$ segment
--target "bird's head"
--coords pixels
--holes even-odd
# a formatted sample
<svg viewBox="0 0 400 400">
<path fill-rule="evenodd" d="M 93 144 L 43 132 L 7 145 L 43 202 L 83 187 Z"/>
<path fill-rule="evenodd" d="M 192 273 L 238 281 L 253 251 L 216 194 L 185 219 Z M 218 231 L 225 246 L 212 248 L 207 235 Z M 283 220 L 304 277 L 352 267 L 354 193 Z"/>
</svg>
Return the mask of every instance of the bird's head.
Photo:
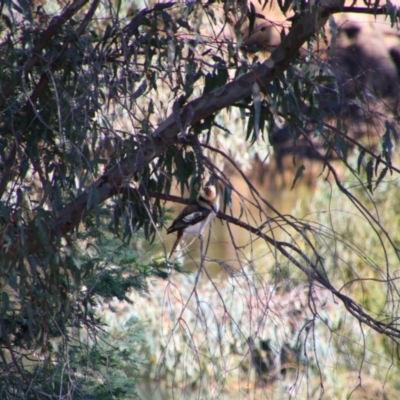
<svg viewBox="0 0 400 400">
<path fill-rule="evenodd" d="M 219 196 L 217 192 L 216 187 L 213 185 L 208 185 L 206 186 L 200 190 L 199 197 L 202 200 L 208 203 L 213 209 L 215 213 L 218 213 L 219 209 Z"/>
</svg>

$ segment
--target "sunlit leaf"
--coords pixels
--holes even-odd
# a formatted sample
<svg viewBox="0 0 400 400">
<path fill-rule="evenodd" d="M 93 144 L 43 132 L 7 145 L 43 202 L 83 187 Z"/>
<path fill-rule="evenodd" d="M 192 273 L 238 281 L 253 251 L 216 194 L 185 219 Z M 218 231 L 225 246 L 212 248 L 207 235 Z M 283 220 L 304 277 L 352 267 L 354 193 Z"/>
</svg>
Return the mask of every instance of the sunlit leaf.
<svg viewBox="0 0 400 400">
<path fill-rule="evenodd" d="M 398 135 L 396 130 L 392 124 L 388 121 L 386 119 L 385 124 L 386 130 L 382 137 L 382 143 L 383 155 L 386 160 L 390 165 L 392 161 L 392 156 L 394 145 L 392 141 L 392 134 L 394 139 L 397 143 L 398 139 Z"/>
<path fill-rule="evenodd" d="M 226 208 L 228 207 L 231 208 L 232 206 L 232 188 L 228 186 L 225 186 L 224 189 L 223 203 L 224 207 L 224 213 L 226 212 Z"/>
<path fill-rule="evenodd" d="M 3 316 L 7 311 L 9 307 L 10 303 L 9 297 L 7 293 L 4 291 L 2 291 L 1 296 L 2 294 L 2 298 L 0 312 L 0 318 L 4 317 Z"/>
<path fill-rule="evenodd" d="M 181 134 L 183 135 L 185 134 L 181 121 L 180 108 L 178 100 L 173 103 L 173 114 L 175 122 Z"/>
<path fill-rule="evenodd" d="M 254 136 L 253 141 L 257 140 L 259 136 L 260 125 L 261 111 L 261 94 L 260 89 L 256 81 L 253 85 L 252 90 L 254 109 Z"/>
<path fill-rule="evenodd" d="M 303 172 L 305 169 L 304 165 L 302 165 L 297 169 L 291 188 L 292 191 L 298 179 L 302 176 Z"/>
<path fill-rule="evenodd" d="M 253 3 L 250 3 L 248 11 L 249 27 L 248 34 L 250 35 L 253 33 L 254 29 L 255 20 L 256 16 L 256 12 L 255 7 Z"/>
<path fill-rule="evenodd" d="M 385 167 L 381 172 L 376 182 L 375 188 L 375 190 L 382 181 L 386 175 L 389 169 L 388 167 Z"/>
<path fill-rule="evenodd" d="M 338 26 L 337 26 L 335 18 L 332 16 L 330 16 L 329 21 L 329 25 L 332 36 L 330 46 L 330 50 L 332 51 L 336 46 L 336 41 L 338 34 Z"/>
<path fill-rule="evenodd" d="M 347 144 L 345 140 L 342 135 L 337 134 L 334 139 L 336 147 L 336 150 L 339 156 L 343 157 L 344 160 L 347 160 L 347 155 L 348 149 Z"/>
<path fill-rule="evenodd" d="M 278 3 L 279 7 L 284 14 L 288 11 L 291 5 L 291 1 L 287 0 L 278 0 Z"/>
<path fill-rule="evenodd" d="M 361 166 L 364 160 L 364 159 L 366 152 L 364 148 L 360 153 L 357 160 L 357 173 L 360 174 Z"/>
<path fill-rule="evenodd" d="M 367 186 L 368 190 L 372 193 L 373 191 L 372 186 L 372 182 L 374 170 L 374 163 L 372 159 L 370 159 L 367 164 L 366 166 L 367 182 Z"/>
<path fill-rule="evenodd" d="M 172 7 L 177 3 L 175 2 L 167 2 L 165 3 L 159 3 L 155 4 L 154 9 L 155 11 L 159 12 Z"/>
<path fill-rule="evenodd" d="M 137 90 L 131 95 L 131 100 L 134 100 L 138 98 L 144 94 L 146 92 L 147 88 L 147 81 L 146 79 L 142 81 L 142 82 L 139 86 Z"/>
<path fill-rule="evenodd" d="M 382 161 L 382 156 L 379 154 L 376 159 L 375 164 L 375 170 L 374 172 L 376 176 L 378 172 L 378 168 L 380 164 Z"/>
</svg>

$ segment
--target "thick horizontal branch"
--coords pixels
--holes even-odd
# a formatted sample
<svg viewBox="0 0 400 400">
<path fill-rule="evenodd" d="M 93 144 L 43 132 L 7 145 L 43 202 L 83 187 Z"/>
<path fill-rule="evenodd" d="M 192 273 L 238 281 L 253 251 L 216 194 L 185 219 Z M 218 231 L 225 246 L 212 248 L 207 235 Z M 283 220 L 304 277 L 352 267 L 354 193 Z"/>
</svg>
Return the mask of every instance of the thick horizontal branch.
<svg viewBox="0 0 400 400">
<path fill-rule="evenodd" d="M 273 53 L 270 60 L 257 67 L 253 71 L 210 93 L 192 101 L 185 106 L 181 113 L 181 118 L 184 122 L 185 116 L 191 108 L 193 112 L 193 117 L 190 123 L 193 124 L 212 115 L 216 112 L 230 105 L 235 103 L 251 94 L 252 86 L 256 81 L 265 84 L 284 72 L 294 55 L 304 42 L 314 33 L 316 25 L 316 14 L 311 14 L 304 17 L 288 35 Z M 78 224 L 85 215 L 93 209 L 93 205 L 88 206 L 91 195 L 96 197 L 96 203 L 100 204 L 108 198 L 117 193 L 123 181 L 139 171 L 155 157 L 165 151 L 167 147 L 176 141 L 179 130 L 172 113 L 156 130 L 152 136 L 152 141 L 148 141 L 132 155 L 123 160 L 104 175 L 80 196 L 64 208 L 59 214 L 57 220 L 58 233 L 65 234 Z M 326 21 L 327 15 L 320 19 L 322 24 Z"/>
<path fill-rule="evenodd" d="M 133 152 L 131 156 L 127 157 L 108 171 L 93 184 L 84 192 L 62 209 L 57 218 L 55 230 L 57 234 L 64 235 L 74 228 L 80 221 L 92 211 L 95 206 L 100 204 L 112 196 L 118 193 L 119 189 L 124 182 L 132 177 L 132 175 L 141 171 L 154 159 L 159 151 L 155 142 L 148 139 L 145 137 L 139 147 Z"/>
<path fill-rule="evenodd" d="M 381 7 L 376 9 L 373 7 L 368 8 L 366 7 L 355 7 L 347 6 L 340 9 L 335 12 L 350 13 L 364 14 L 373 15 L 387 15 L 389 10 L 386 6 Z"/>
<path fill-rule="evenodd" d="M 248 73 L 221 87 L 190 102 L 182 108 L 181 113 L 182 125 L 194 124 L 208 117 L 221 110 L 238 102 L 251 95 L 254 83 L 257 83 L 261 89 L 266 88 L 267 84 L 277 77 L 282 75 L 289 65 L 293 58 L 304 43 L 311 38 L 314 33 L 326 22 L 330 14 L 329 9 L 316 8 L 313 12 L 305 15 L 290 31 L 277 48 L 272 53 L 269 59 L 255 67 Z M 176 118 L 173 113 L 153 132 L 153 137 L 161 137 L 170 139 L 179 133 L 179 128 L 176 123 Z M 186 120 L 190 117 L 190 121 Z"/>
<path fill-rule="evenodd" d="M 252 71 L 216 90 L 190 102 L 181 111 L 182 126 L 187 125 L 184 120 L 190 116 L 190 124 L 193 124 L 212 115 L 217 112 L 251 95 L 253 85 L 256 81 L 261 89 L 275 78 L 282 75 L 299 49 L 327 20 L 330 14 L 338 8 L 339 1 L 333 2 L 337 7 L 332 7 L 331 1 L 328 7 L 321 4 L 310 13 L 305 15 L 291 30 L 281 43 L 273 52 L 270 58 L 260 65 L 254 67 Z M 107 172 L 84 192 L 60 211 L 54 224 L 55 234 L 64 235 L 70 231 L 90 212 L 98 205 L 117 193 L 122 183 L 141 170 L 156 157 L 166 151 L 169 146 L 176 142 L 179 131 L 173 112 L 154 132 L 151 139 L 144 141 L 133 153 Z M 28 251 L 32 253 L 35 249 L 35 245 L 33 240 Z"/>
</svg>

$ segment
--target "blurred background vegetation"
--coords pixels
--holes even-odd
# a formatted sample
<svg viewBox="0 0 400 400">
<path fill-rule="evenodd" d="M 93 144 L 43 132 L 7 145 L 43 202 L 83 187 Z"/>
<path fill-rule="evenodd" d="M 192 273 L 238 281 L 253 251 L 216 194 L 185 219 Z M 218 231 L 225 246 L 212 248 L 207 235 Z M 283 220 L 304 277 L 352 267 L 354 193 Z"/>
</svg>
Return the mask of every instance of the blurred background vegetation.
<svg viewBox="0 0 400 400">
<path fill-rule="evenodd" d="M 400 40 L 397 8 L 391 3 L 319 2 L 316 6 L 304 1 L 196 1 L 178 2 L 93 0 L 57 1 L 0 0 L 0 288 L 0 399 L 134 399 L 197 398 L 392 399 L 399 394 L 399 302 L 398 269 L 400 250 L 398 125 L 400 60 Z M 221 195 L 221 210 L 207 237 L 206 255 L 201 259 L 198 242 L 186 244 L 170 263 L 166 259 L 173 238 L 166 237 L 165 230 L 181 206 L 195 197 L 202 182 L 213 180 Z"/>
</svg>

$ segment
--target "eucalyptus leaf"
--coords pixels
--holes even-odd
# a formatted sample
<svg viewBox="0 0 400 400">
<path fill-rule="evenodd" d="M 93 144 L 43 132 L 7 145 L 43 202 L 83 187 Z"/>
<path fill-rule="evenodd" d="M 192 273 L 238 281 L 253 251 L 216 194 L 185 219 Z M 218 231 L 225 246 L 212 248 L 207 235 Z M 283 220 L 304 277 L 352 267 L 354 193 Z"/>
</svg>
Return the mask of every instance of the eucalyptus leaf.
<svg viewBox="0 0 400 400">
<path fill-rule="evenodd" d="M 291 188 L 292 191 L 298 179 L 302 176 L 303 172 L 305 169 L 304 165 L 302 165 L 297 169 Z"/>
<path fill-rule="evenodd" d="M 373 168 L 374 163 L 372 159 L 370 159 L 367 164 L 366 166 L 367 182 L 367 187 L 370 192 L 373 193 L 372 184 L 373 175 L 374 167 Z"/>
<path fill-rule="evenodd" d="M 254 109 L 254 140 L 252 141 L 257 141 L 259 136 L 261 113 L 261 94 L 260 89 L 256 81 L 253 85 L 252 90 Z"/>
</svg>

